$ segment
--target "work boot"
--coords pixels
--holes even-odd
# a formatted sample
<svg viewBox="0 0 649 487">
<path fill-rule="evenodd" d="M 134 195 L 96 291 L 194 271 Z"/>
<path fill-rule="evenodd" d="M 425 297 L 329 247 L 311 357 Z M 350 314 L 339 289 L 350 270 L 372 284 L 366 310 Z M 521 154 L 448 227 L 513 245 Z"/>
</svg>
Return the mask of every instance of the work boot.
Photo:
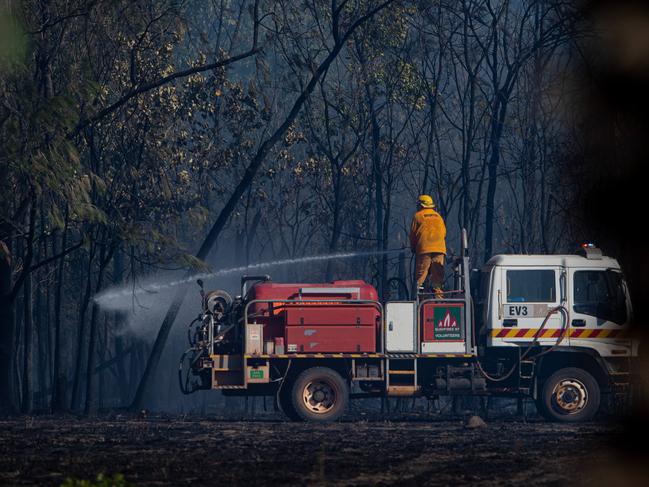
<svg viewBox="0 0 649 487">
<path fill-rule="evenodd" d="M 433 290 L 435 297 L 435 299 L 444 299 L 444 294 L 441 288 L 436 288 Z"/>
</svg>

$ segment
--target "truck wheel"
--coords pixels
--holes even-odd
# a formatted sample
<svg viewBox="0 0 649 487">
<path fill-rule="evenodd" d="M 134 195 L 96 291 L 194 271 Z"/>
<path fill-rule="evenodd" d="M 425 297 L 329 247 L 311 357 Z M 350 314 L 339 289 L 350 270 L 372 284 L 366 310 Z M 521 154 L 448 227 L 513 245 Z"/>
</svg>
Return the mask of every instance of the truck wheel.
<svg viewBox="0 0 649 487">
<path fill-rule="evenodd" d="M 542 391 L 537 403 L 540 413 L 549 420 L 561 422 L 577 422 L 592 419 L 599 409 L 601 396 L 599 385 L 592 375 L 582 369 L 576 368 L 563 368 L 551 375 L 543 384 Z"/>
<path fill-rule="evenodd" d="M 330 368 L 322 367 L 313 367 L 304 371 L 299 375 L 294 383 L 291 394 L 293 407 L 299 417 L 306 421 L 325 422 L 335 421 L 343 415 L 349 399 L 349 389 L 347 384 L 339 374 Z"/>
</svg>

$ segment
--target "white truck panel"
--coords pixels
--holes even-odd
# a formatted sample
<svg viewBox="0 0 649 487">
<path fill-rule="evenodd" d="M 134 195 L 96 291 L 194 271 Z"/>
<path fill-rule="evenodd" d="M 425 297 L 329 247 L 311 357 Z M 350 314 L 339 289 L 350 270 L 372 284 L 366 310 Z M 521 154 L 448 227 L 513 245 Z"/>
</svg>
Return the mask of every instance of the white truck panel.
<svg viewBox="0 0 649 487">
<path fill-rule="evenodd" d="M 423 349 L 420 351 L 424 354 L 428 354 L 461 353 L 466 353 L 466 346 L 464 341 L 452 342 L 423 342 L 421 348 Z"/>
<path fill-rule="evenodd" d="M 415 302 L 388 302 L 385 307 L 386 347 L 387 352 L 415 353 L 416 349 L 416 306 Z"/>
</svg>

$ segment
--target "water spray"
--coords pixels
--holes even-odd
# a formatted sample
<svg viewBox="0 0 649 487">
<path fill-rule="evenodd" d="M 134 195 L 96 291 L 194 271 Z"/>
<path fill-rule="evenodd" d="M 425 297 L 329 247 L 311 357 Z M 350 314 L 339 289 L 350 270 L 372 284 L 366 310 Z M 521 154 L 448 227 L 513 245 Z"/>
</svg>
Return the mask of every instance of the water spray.
<svg viewBox="0 0 649 487">
<path fill-rule="evenodd" d="M 337 259 L 345 259 L 357 257 L 372 256 L 402 252 L 406 248 L 400 248 L 381 251 L 350 252 L 311 256 L 307 256 L 298 258 L 277 260 L 224 269 L 213 272 L 196 274 L 163 283 L 151 283 L 136 289 L 132 284 L 126 285 L 119 288 L 112 288 L 98 294 L 94 297 L 94 301 L 100 306 L 106 308 L 111 308 L 112 302 L 128 297 L 153 294 L 181 285 L 190 283 L 198 279 L 207 279 L 226 276 L 233 274 L 239 274 L 279 266 Z"/>
</svg>

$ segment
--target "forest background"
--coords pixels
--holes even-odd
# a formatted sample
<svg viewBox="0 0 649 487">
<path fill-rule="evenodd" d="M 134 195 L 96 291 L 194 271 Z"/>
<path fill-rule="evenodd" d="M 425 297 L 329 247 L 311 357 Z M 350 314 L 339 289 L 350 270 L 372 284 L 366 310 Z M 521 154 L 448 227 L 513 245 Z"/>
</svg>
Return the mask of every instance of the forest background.
<svg viewBox="0 0 649 487">
<path fill-rule="evenodd" d="M 150 287 L 192 272 L 204 272 L 268 261 L 342 252 L 379 252 L 407 247 L 407 231 L 418 193 L 431 193 L 447 223 L 450 254 L 458 253 L 460 228 L 467 228 L 475 267 L 495 253 L 572 253 L 583 240 L 601 241 L 625 263 L 624 246 L 610 237 L 608 225 L 591 225 L 588 215 L 600 210 L 601 199 L 592 199 L 592 186 L 612 181 L 621 156 L 618 145 L 603 143 L 619 137 L 620 119 L 604 124 L 587 109 L 594 91 L 583 80 L 602 68 L 610 53 L 602 48 L 602 18 L 569 2 L 550 0 L 373 1 L 369 0 L 213 0 L 209 1 L 155 0 L 3 0 L 0 5 L 0 406 L 3 412 L 78 411 L 86 413 L 131 404 L 152 354 L 154 339 L 175 292 L 152 292 Z M 390 276 L 410 274 L 410 254 L 406 252 L 273 268 L 275 280 L 318 281 L 360 277 L 376 285 L 382 297 L 391 296 Z M 197 292 L 188 294 L 142 402 L 153 408 L 183 411 L 205 406 L 206 398 L 181 398 L 176 383 L 177 358 L 184 347 L 184 323 L 198 312 Z M 125 284 L 133 290 L 129 298 L 105 307 L 95 297 Z M 208 281 L 208 285 L 235 291 L 238 276 Z M 591 156 L 611 163 L 593 176 Z"/>
</svg>

